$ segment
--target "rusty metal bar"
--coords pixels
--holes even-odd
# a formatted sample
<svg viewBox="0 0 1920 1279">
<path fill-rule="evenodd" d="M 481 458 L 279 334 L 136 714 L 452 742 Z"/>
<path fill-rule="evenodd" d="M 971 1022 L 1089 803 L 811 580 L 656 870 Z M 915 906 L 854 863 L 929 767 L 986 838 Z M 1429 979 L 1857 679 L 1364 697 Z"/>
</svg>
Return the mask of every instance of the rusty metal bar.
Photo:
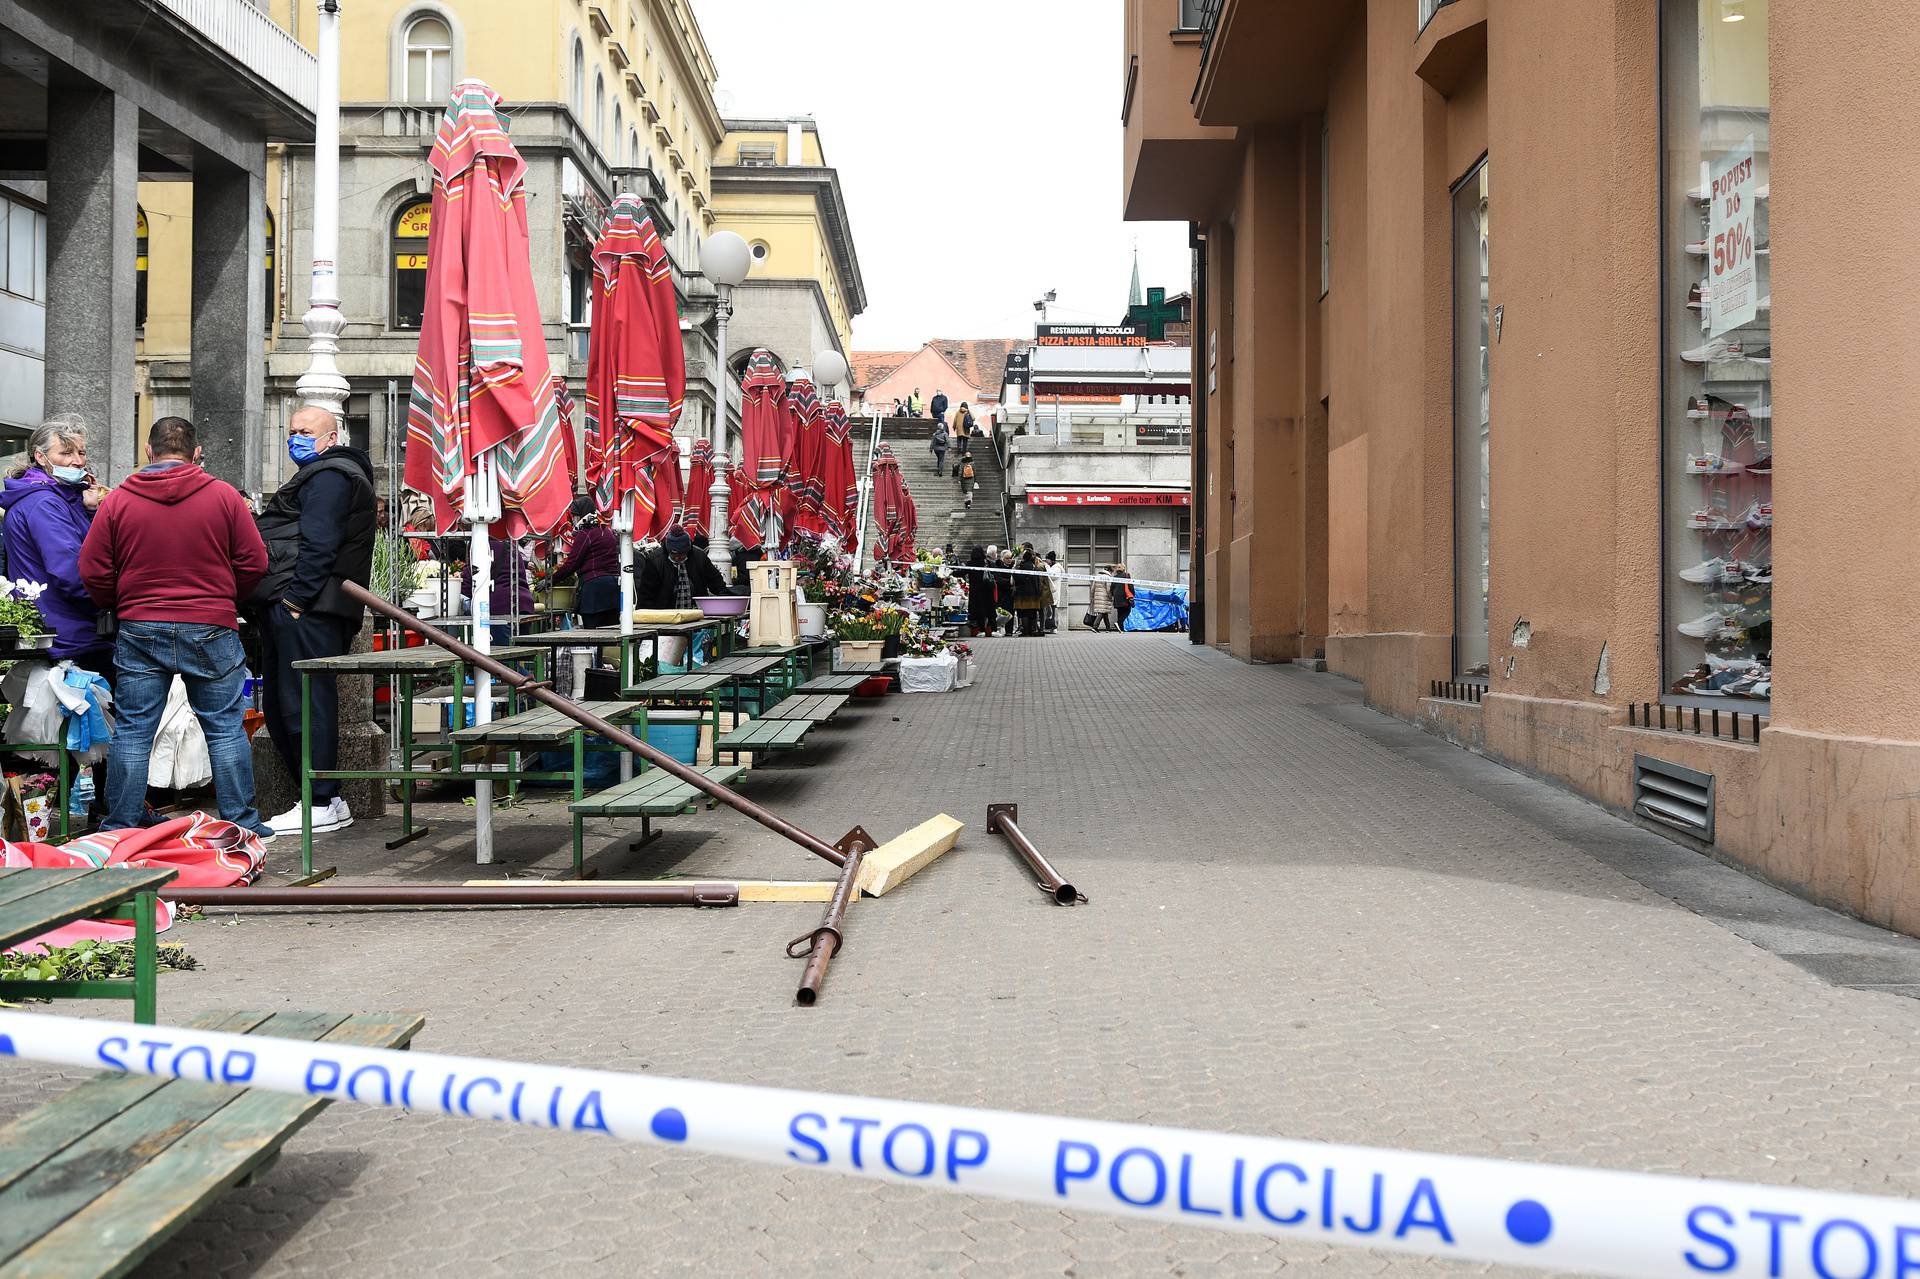
<svg viewBox="0 0 1920 1279">
<path fill-rule="evenodd" d="M 739 885 L 726 882 L 690 882 L 683 884 L 651 885 L 526 884 L 522 885 L 329 885 L 310 887 L 181 888 L 165 890 L 162 895 L 173 904 L 212 907 L 259 906 L 356 906 L 379 905 L 424 906 L 555 905 L 689 905 L 730 906 L 738 904 Z"/>
<path fill-rule="evenodd" d="M 987 826 L 988 832 L 1002 834 L 1038 877 L 1040 887 L 1051 895 L 1058 905 L 1072 905 L 1090 900 L 1063 877 L 1020 830 L 1017 823 L 1017 805 L 1012 803 L 989 804 Z"/>
<path fill-rule="evenodd" d="M 861 826 L 856 826 L 835 845 L 847 858 L 819 927 L 789 943 L 786 951 L 790 958 L 806 958 L 807 962 L 796 995 L 796 1002 L 803 1007 L 813 1006 L 816 1002 L 831 960 L 845 942 L 841 928 L 846 909 L 856 892 L 855 883 L 859 866 L 865 854 L 878 846 Z"/>
<path fill-rule="evenodd" d="M 838 867 L 844 866 L 846 855 L 819 838 L 781 818 L 728 787 L 717 782 L 612 723 L 581 709 L 574 703 L 450 635 L 378 597 L 353 582 L 343 581 L 340 585 L 349 597 L 415 632 L 498 680 L 590 729 L 785 838 Z"/>
</svg>

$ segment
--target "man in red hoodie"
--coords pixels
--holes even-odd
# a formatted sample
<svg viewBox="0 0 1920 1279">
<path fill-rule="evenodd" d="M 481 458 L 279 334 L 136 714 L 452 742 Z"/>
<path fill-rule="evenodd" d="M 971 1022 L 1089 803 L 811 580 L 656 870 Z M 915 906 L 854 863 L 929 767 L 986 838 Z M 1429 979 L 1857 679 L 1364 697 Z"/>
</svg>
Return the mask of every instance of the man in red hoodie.
<svg viewBox="0 0 1920 1279">
<path fill-rule="evenodd" d="M 234 488 L 203 471 L 194 428 L 182 417 L 164 417 L 154 422 L 148 437 L 149 465 L 130 477 L 101 504 L 82 547 L 79 564 L 83 582 L 98 607 L 115 613 L 119 625 L 115 646 L 117 728 L 109 744 L 106 830 L 137 826 L 143 813 L 151 749 L 175 674 L 181 676 L 206 739 L 221 817 L 268 840 L 274 835 L 256 812 L 251 748 L 244 729 L 246 663 L 237 625 L 237 605 L 267 571 L 267 553 L 245 500 Z"/>
</svg>

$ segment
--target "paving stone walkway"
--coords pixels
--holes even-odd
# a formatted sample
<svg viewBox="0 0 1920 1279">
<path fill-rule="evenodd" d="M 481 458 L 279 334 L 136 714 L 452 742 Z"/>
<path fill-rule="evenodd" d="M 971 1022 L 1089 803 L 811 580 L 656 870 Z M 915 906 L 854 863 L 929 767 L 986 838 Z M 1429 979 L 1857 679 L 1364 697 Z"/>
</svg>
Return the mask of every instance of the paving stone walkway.
<svg viewBox="0 0 1920 1279">
<path fill-rule="evenodd" d="M 1834 984 L 1716 922 L 1711 887 L 1729 873 L 1583 803 L 1358 708 L 1353 684 L 1291 668 L 1253 668 L 1158 637 L 1084 635 L 980 642 L 977 687 L 949 697 L 894 697 L 853 707 L 800 757 L 750 774 L 748 792 L 830 839 L 857 821 L 883 839 L 940 810 L 970 823 L 956 851 L 885 899 L 857 904 L 819 1007 L 797 1010 L 784 942 L 817 921 L 817 905 L 749 905 L 730 910 L 227 913 L 176 928 L 205 969 L 162 979 L 163 1020 L 221 1007 L 424 1010 L 427 1050 L 1357 1143 L 1909 1195 L 1920 1194 L 1920 1002 Z M 1286 1240 L 1137 1224 L 466 1121 L 335 1106 L 295 1139 L 272 1172 L 231 1195 L 142 1272 L 151 1275 L 903 1274 L 1066 1275 L 1461 1273 L 1462 1267 Z M 593 823 L 590 853 L 606 873 L 825 878 L 830 870 L 724 811 L 667 822 L 668 837 L 630 856 L 610 823 Z M 366 823 L 324 845 L 345 876 L 456 881 L 471 877 L 470 809 L 445 804 L 428 839 L 388 854 L 392 823 Z M 1085 908 L 1052 907 L 982 824 L 989 801 L 1019 801 L 1023 826 L 1093 899 Z M 564 807 L 540 802 L 502 818 L 499 845 L 510 872 L 555 873 L 567 858 Z M 1911 957 L 1912 945 L 1771 895 L 1791 935 Z M 9 1063 L 0 1119 L 57 1093 L 73 1075 Z M 1687 905 L 1644 887 L 1666 873 Z M 1735 875 L 1729 892 L 1766 895 Z"/>
</svg>

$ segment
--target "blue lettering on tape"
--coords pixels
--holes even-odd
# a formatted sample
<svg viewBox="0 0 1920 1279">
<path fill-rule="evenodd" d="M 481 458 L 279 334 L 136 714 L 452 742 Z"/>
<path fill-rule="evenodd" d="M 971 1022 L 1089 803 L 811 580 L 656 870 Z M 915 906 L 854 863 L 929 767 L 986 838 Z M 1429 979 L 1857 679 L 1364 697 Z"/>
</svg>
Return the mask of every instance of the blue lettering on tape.
<svg viewBox="0 0 1920 1279">
<path fill-rule="evenodd" d="M 13 1056 L 17 1055 L 11 1036 L 0 1034 L 0 1055 L 9 1056 Z"/>
<path fill-rule="evenodd" d="M 101 1041 L 95 1054 L 102 1063 L 114 1069 L 124 1071 L 128 1070 L 126 1063 L 113 1053 L 124 1052 L 128 1047 L 128 1041 L 120 1037 L 110 1037 Z"/>
<path fill-rule="evenodd" d="M 803 1123 L 816 1126 L 823 1134 L 827 1126 L 826 1116 L 817 1113 L 805 1112 L 797 1115 L 790 1121 L 789 1134 L 794 1140 L 807 1148 L 807 1154 L 788 1148 L 788 1156 L 796 1161 L 809 1164 L 823 1165 L 829 1162 L 830 1156 L 825 1144 L 816 1138 L 801 1131 Z"/>
<path fill-rule="evenodd" d="M 253 1076 L 256 1060 L 255 1054 L 247 1050 L 235 1049 L 224 1053 L 221 1070 L 223 1082 L 231 1085 L 249 1081 Z"/>
<path fill-rule="evenodd" d="M 1700 1246 L 1682 1252 L 1683 1261 L 1692 1269 L 1703 1274 L 1721 1274 L 1741 1268 L 1744 1263 L 1771 1279 L 1808 1272 L 1825 1279 L 1920 1279 L 1920 1225 L 1894 1225 L 1889 1232 L 1848 1217 L 1805 1217 L 1799 1213 L 1749 1207 L 1743 1213 L 1715 1204 L 1697 1204 L 1688 1211 L 1685 1219 L 1687 1232 Z"/>
<path fill-rule="evenodd" d="M 1054 1182 L 1056 1195 L 1066 1197 L 1068 1181 L 1092 1180 L 1102 1162 L 1097 1148 L 1089 1144 L 1075 1141 L 1061 1141 L 1056 1148 Z M 1068 1157 L 1070 1153 L 1085 1155 L 1085 1164 L 1077 1168 L 1068 1167 Z"/>
<path fill-rule="evenodd" d="M 338 1063 L 322 1058 L 317 1058 L 309 1062 L 305 1077 L 304 1086 L 309 1095 L 330 1095 L 338 1085 L 341 1074 L 341 1068 Z"/>
<path fill-rule="evenodd" d="M 597 1089 L 588 1092 L 576 1108 L 572 1125 L 574 1131 L 596 1131 L 611 1135 L 605 1119 L 601 1091 Z"/>
<path fill-rule="evenodd" d="M 1277 1214 L 1269 1207 L 1267 1197 L 1269 1180 L 1282 1171 L 1289 1175 L 1301 1186 L 1305 1186 L 1309 1179 L 1305 1171 L 1292 1163 L 1281 1162 L 1274 1164 L 1263 1170 L 1255 1182 L 1254 1197 L 1255 1206 L 1261 1215 L 1276 1224 L 1285 1225 L 1296 1225 L 1306 1220 L 1308 1213 L 1304 1207 L 1284 1216 Z"/>
<path fill-rule="evenodd" d="M 1523 1245 L 1534 1246 L 1542 1243 L 1550 1236 L 1552 1229 L 1552 1218 L 1548 1209 L 1536 1200 L 1522 1199 L 1513 1204 L 1506 1215 L 1505 1224 L 1509 1236 Z"/>
<path fill-rule="evenodd" d="M 1878 1274 L 1878 1246 L 1872 1234 L 1863 1224 L 1847 1219 L 1841 1218 L 1827 1221 L 1814 1232 L 1811 1247 L 1813 1269 L 1820 1279 L 1869 1279 Z M 1861 1265 L 1857 1272 L 1845 1272 L 1829 1268 L 1826 1243 L 1836 1232 L 1842 1229 L 1858 1240 Z"/>
<path fill-rule="evenodd" d="M 906 1123 L 896 1127 L 887 1133 L 882 1143 L 882 1157 L 888 1168 L 899 1175 L 915 1178 L 930 1177 L 937 1163 L 936 1143 L 931 1130 L 917 1123 Z M 897 1154 L 897 1145 L 906 1145 L 908 1152 L 904 1159 Z M 903 1144 L 900 1140 L 903 1134 L 912 1134 L 913 1140 Z"/>
<path fill-rule="evenodd" d="M 187 1078 L 185 1063 L 191 1055 L 197 1054 L 202 1064 L 198 1077 L 209 1083 L 216 1082 L 214 1059 L 212 1053 L 208 1048 L 198 1045 L 190 1045 L 181 1049 L 175 1056 L 171 1065 L 171 1073 L 178 1078 Z"/>
<path fill-rule="evenodd" d="M 989 1153 L 989 1141 L 985 1133 L 975 1130 L 955 1128 L 948 1134 L 945 1163 L 947 1180 L 958 1183 L 960 1169 L 979 1167 L 985 1163 Z M 973 1144 L 972 1149 L 963 1154 L 960 1147 L 963 1139 Z"/>
<path fill-rule="evenodd" d="M 1210 1216 L 1223 1216 L 1223 1210 L 1198 1204 L 1194 1201 L 1192 1178 L 1194 1162 L 1192 1154 L 1182 1153 L 1178 1181 L 1178 1198 L 1181 1211 L 1197 1215 Z M 1242 1165 L 1241 1161 L 1236 1160 L 1236 1173 Z"/>
<path fill-rule="evenodd" d="M 1115 1198 L 1135 1207 L 1155 1207 L 1165 1198 L 1168 1182 L 1167 1166 L 1157 1153 L 1145 1147 L 1130 1147 L 1116 1155 L 1110 1166 L 1109 1186 Z M 1146 1166 L 1150 1171 L 1152 1190 L 1143 1198 L 1135 1199 L 1127 1193 L 1125 1186 L 1126 1169 L 1130 1160 L 1135 1161 L 1135 1166 Z"/>
<path fill-rule="evenodd" d="M 359 1067 L 350 1074 L 346 1081 L 345 1095 L 350 1099 L 358 1101 L 370 1101 L 370 1097 L 363 1097 L 358 1090 L 359 1081 L 364 1077 L 371 1076 L 377 1081 L 380 1090 L 379 1094 L 381 1105 L 391 1105 L 393 1098 L 392 1080 L 387 1068 L 378 1064 L 370 1064 Z"/>
</svg>

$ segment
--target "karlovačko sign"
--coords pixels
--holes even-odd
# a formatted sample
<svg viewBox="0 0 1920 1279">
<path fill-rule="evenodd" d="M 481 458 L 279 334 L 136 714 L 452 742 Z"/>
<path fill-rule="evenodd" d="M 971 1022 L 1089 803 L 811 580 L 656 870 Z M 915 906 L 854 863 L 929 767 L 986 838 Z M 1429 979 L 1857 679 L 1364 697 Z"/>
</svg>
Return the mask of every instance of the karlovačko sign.
<svg viewBox="0 0 1920 1279">
<path fill-rule="evenodd" d="M 1042 506 L 1190 506 L 1192 497 L 1189 492 L 1127 491 L 1107 491 L 1103 492 L 1028 492 L 1027 505 Z"/>
</svg>

